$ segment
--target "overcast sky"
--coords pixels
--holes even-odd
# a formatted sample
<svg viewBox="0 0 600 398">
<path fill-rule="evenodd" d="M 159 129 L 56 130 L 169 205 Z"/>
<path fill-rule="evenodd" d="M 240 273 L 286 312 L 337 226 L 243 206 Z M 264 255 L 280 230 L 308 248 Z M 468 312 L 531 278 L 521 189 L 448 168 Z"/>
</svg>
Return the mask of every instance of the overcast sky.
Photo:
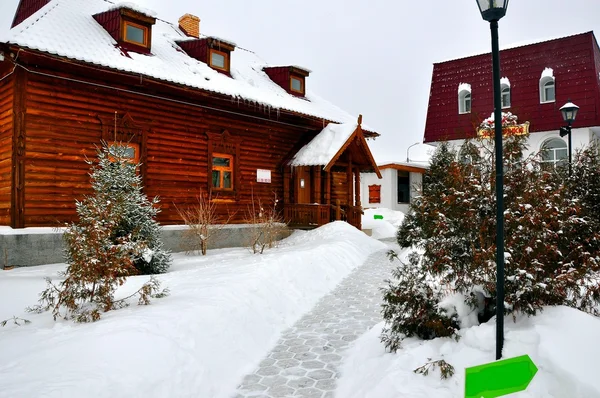
<svg viewBox="0 0 600 398">
<path fill-rule="evenodd" d="M 424 129 L 433 63 L 491 51 L 489 24 L 481 19 L 475 0 L 301 0 L 222 0 L 204 1 L 182 0 L 129 0 L 157 12 L 159 18 L 175 23 L 182 14 L 190 13 L 201 17 L 201 32 L 231 40 L 241 47 L 254 51 L 269 63 L 301 65 L 313 71 L 307 81 L 307 89 L 313 91 L 354 115 L 363 114 L 364 123 L 377 130 L 382 135 L 370 145 L 377 161 L 405 160 L 408 145 L 422 141 Z M 541 40 L 594 30 L 600 35 L 600 0 L 511 0 L 506 16 L 500 22 L 499 38 L 501 46 Z M 9 25 L 19 0 L 0 0 L 0 24 Z M 409 151 L 411 159 L 418 159 L 420 149 L 418 145 Z"/>
</svg>

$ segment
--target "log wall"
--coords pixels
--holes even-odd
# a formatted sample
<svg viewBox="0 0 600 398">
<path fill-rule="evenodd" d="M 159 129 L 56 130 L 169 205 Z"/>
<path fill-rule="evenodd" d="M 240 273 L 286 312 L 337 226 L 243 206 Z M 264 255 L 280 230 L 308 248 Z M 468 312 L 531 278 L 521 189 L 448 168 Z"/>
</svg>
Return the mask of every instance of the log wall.
<svg viewBox="0 0 600 398">
<path fill-rule="evenodd" d="M 344 172 L 332 172 L 332 179 L 331 202 L 334 205 L 339 198 L 341 205 L 348 205 L 348 192 L 349 186 L 347 178 L 347 174 Z"/>
<path fill-rule="evenodd" d="M 11 195 L 11 183 L 12 179 L 11 175 L 12 153 L 13 119 L 13 95 L 14 75 L 6 78 L 0 82 L 0 225 L 10 225 Z"/>
<path fill-rule="evenodd" d="M 150 197 L 159 195 L 161 210 L 158 219 L 162 224 L 182 224 L 176 208 L 194 202 L 197 194 L 208 189 L 208 154 L 207 133 L 219 135 L 226 129 L 239 146 L 239 191 L 235 197 L 223 195 L 220 199 L 219 212 L 224 215 L 234 213 L 233 222 L 243 222 L 253 197 L 265 204 L 272 203 L 273 198 L 283 199 L 283 162 L 296 143 L 306 131 L 306 127 L 298 128 L 166 101 L 33 74 L 29 74 L 27 81 L 26 125 L 25 194 L 26 199 L 24 212 L 25 226 L 53 226 L 76 219 L 75 200 L 91 193 L 86 158 L 95 158 L 95 146 L 99 145 L 108 120 L 114 119 L 116 110 L 120 119 L 126 112 L 145 136 L 142 142 L 141 161 L 145 163 L 143 174 L 146 194 Z M 268 184 L 256 182 L 256 169 L 271 169 L 272 182 Z M 216 106 L 208 101 L 205 105 Z"/>
</svg>

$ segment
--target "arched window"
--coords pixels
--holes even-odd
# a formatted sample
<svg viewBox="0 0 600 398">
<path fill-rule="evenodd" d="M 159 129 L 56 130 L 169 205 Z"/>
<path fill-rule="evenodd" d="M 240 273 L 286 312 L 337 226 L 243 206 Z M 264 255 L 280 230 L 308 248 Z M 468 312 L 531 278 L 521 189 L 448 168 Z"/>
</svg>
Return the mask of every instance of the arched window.
<svg viewBox="0 0 600 398">
<path fill-rule="evenodd" d="M 558 165 L 564 165 L 567 161 L 568 155 L 567 146 L 564 140 L 557 138 L 551 138 L 543 143 L 541 147 L 541 162 L 546 165 L 554 167 Z"/>
<path fill-rule="evenodd" d="M 511 99 L 510 86 L 509 86 L 505 84 L 501 85 L 501 100 L 502 108 L 510 108 L 511 104 Z"/>
<path fill-rule="evenodd" d="M 458 94 L 459 114 L 471 113 L 471 85 L 467 83 L 461 83 L 458 87 Z"/>
<path fill-rule="evenodd" d="M 471 95 L 470 91 L 464 90 L 459 93 L 459 113 L 461 114 L 470 113 L 471 111 Z"/>
<path fill-rule="evenodd" d="M 555 102 L 555 79 L 553 75 L 553 70 L 550 68 L 546 68 L 542 73 L 539 84 L 540 90 L 540 103 L 544 103 Z"/>
</svg>

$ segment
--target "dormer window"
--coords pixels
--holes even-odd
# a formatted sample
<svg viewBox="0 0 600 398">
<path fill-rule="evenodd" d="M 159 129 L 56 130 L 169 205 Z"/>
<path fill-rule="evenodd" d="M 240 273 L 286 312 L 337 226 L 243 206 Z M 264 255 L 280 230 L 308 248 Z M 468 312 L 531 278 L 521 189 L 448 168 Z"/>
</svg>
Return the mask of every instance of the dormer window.
<svg viewBox="0 0 600 398">
<path fill-rule="evenodd" d="M 147 27 L 133 23 L 134 22 L 124 21 L 123 26 L 124 26 L 123 39 L 125 42 L 143 46 L 148 48 L 149 37 L 149 30 Z"/>
<path fill-rule="evenodd" d="M 177 43 L 186 54 L 199 61 L 205 63 L 213 69 L 230 77 L 231 56 L 231 52 L 235 50 L 235 44 L 225 40 L 214 37 L 204 37 L 200 39 L 176 41 Z"/>
<path fill-rule="evenodd" d="M 303 95 L 304 95 L 304 77 L 292 76 L 290 78 L 290 90 L 298 94 Z"/>
<path fill-rule="evenodd" d="M 305 88 L 306 78 L 311 73 L 308 69 L 295 66 L 269 66 L 262 69 L 268 75 L 271 80 L 282 88 L 288 93 L 298 97 L 304 97 L 306 92 L 306 86 Z"/>
<path fill-rule="evenodd" d="M 96 14 L 93 16 L 96 21 L 102 25 L 124 51 L 129 51 L 149 54 L 151 49 L 151 30 L 156 21 L 151 12 L 147 10 L 138 9 L 126 4 L 117 4 L 114 8 L 102 13 Z"/>
<path fill-rule="evenodd" d="M 224 71 L 229 72 L 230 69 L 229 64 L 229 54 L 225 52 L 214 49 L 210 49 L 210 65 L 212 68 Z"/>
</svg>

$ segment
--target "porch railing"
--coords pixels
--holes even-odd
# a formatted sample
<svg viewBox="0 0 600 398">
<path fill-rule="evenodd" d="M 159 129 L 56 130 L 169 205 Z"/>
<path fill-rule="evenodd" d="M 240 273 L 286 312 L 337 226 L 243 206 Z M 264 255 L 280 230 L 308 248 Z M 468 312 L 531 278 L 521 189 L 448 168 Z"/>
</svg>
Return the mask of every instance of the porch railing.
<svg viewBox="0 0 600 398">
<path fill-rule="evenodd" d="M 361 228 L 361 224 L 362 208 L 357 206 L 310 204 L 288 204 L 284 206 L 284 217 L 286 222 L 292 227 L 312 228 L 320 226 L 332 221 L 339 220 L 345 221 L 359 229 Z"/>
<path fill-rule="evenodd" d="M 331 221 L 330 218 L 330 205 L 310 204 L 289 204 L 284 206 L 284 216 L 285 220 L 290 226 L 303 227 L 315 227 L 323 225 Z"/>
<path fill-rule="evenodd" d="M 363 212 L 361 207 L 355 206 L 346 206 L 344 210 L 345 210 L 345 221 L 359 229 L 361 229 L 361 220 L 362 214 Z"/>
</svg>

